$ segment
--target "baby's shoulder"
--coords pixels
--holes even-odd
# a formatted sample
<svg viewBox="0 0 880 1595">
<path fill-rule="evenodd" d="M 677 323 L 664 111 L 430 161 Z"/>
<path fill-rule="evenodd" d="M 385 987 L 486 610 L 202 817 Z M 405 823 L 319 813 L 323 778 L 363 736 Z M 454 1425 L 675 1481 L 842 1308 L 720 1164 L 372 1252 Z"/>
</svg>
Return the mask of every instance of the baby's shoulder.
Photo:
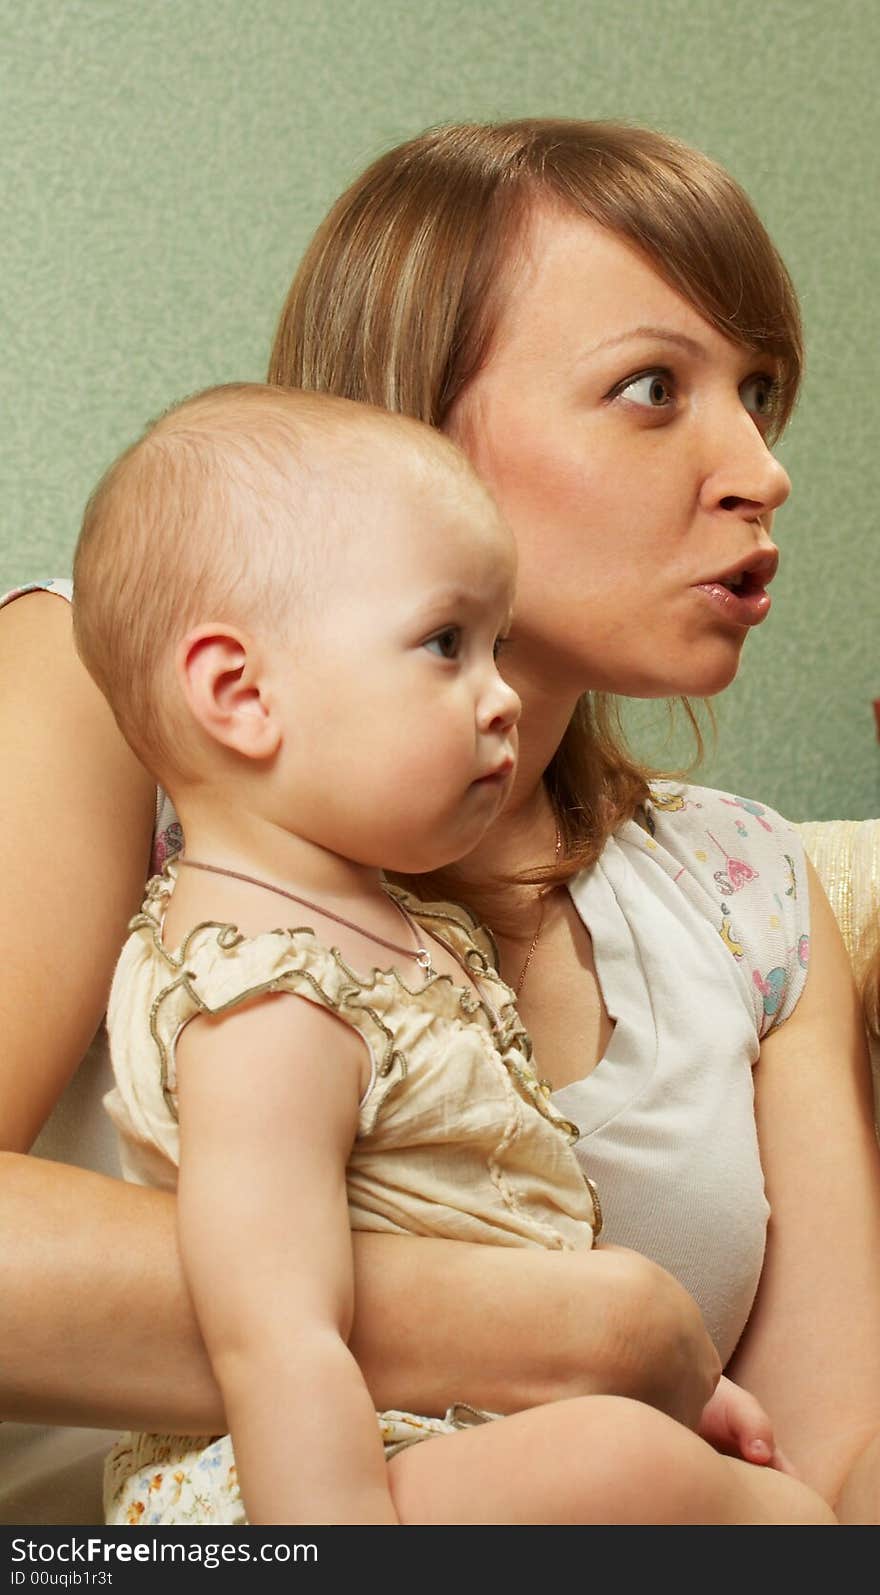
<svg viewBox="0 0 880 1595">
<path fill-rule="evenodd" d="M 136 982 L 142 994 L 152 992 L 153 1007 L 173 1009 L 178 1018 L 184 1011 L 217 1017 L 271 992 L 287 990 L 311 997 L 323 1006 L 339 1010 L 350 993 L 358 987 L 358 979 L 334 949 L 323 942 L 309 925 L 278 927 L 247 935 L 233 922 L 206 918 L 188 927 L 185 934 L 166 941 L 164 926 L 178 876 L 178 863 L 172 858 L 147 883 L 141 909 L 129 923 L 129 935 L 117 968 L 117 979 Z"/>
<path fill-rule="evenodd" d="M 206 919 L 192 925 L 183 936 L 166 945 L 163 928 L 178 872 L 173 859 L 148 882 L 141 910 L 132 920 L 117 966 L 108 1006 L 108 1026 L 117 1080 L 135 1040 L 138 1068 L 149 1067 L 157 1050 L 164 1093 L 176 1093 L 176 1044 L 184 1028 L 195 1018 L 223 1019 L 268 996 L 291 994 L 343 1021 L 364 1039 L 373 1062 L 373 1081 L 381 1076 L 389 1086 L 400 1072 L 397 1042 L 401 986 L 391 971 L 375 968 L 366 976 L 353 971 L 336 948 L 322 941 L 310 925 L 282 926 L 245 935 L 235 923 Z M 291 1024 L 296 1026 L 297 1006 L 287 1009 Z"/>
<path fill-rule="evenodd" d="M 497 971 L 499 966 L 498 948 L 491 930 L 483 923 L 463 903 L 452 901 L 423 901 L 396 884 L 386 883 L 386 889 L 418 923 L 443 942 L 463 961 L 473 975 Z"/>
</svg>

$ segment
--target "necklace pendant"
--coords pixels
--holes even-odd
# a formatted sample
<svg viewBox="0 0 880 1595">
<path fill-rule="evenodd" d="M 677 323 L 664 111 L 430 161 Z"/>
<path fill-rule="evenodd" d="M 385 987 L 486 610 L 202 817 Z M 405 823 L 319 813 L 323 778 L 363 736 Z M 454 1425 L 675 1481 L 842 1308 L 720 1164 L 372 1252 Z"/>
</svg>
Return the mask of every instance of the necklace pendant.
<svg viewBox="0 0 880 1595">
<path fill-rule="evenodd" d="M 421 969 L 425 972 L 426 978 L 432 978 L 435 974 L 430 953 L 426 948 L 422 947 L 416 952 L 415 957 L 417 963 Z"/>
</svg>

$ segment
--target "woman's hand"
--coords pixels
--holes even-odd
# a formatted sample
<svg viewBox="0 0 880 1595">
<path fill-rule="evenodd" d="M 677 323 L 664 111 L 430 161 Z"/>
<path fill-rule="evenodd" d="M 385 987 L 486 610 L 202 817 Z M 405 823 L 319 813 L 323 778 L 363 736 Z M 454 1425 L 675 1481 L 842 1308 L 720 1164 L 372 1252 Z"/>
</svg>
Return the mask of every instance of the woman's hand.
<svg viewBox="0 0 880 1595">
<path fill-rule="evenodd" d="M 697 1427 L 697 1433 L 718 1451 L 760 1466 L 768 1466 L 796 1478 L 796 1471 L 776 1445 L 771 1420 L 755 1397 L 723 1375 L 712 1397 L 704 1409 Z"/>
</svg>

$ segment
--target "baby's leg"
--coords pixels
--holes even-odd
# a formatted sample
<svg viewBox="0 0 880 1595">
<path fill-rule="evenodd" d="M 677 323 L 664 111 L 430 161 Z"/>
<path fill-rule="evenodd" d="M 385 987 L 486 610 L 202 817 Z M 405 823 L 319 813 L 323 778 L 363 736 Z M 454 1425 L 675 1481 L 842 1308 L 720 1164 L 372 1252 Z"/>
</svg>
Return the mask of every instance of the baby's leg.
<svg viewBox="0 0 880 1595">
<path fill-rule="evenodd" d="M 831 1525 L 837 1522 L 832 1510 L 813 1490 L 788 1476 L 720 1455 L 691 1431 L 656 1410 L 625 1398 L 597 1395 L 536 1408 L 449 1436 L 423 1441 L 397 1454 L 389 1464 L 389 1479 L 397 1511 L 404 1524 L 544 1524 Z"/>
</svg>

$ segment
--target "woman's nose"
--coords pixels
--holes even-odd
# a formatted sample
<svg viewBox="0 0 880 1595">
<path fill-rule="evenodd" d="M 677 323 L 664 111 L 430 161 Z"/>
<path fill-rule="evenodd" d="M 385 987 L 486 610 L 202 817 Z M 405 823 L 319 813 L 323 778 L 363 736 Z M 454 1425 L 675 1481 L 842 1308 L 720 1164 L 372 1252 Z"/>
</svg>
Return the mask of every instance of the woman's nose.
<svg viewBox="0 0 880 1595">
<path fill-rule="evenodd" d="M 712 511 L 720 509 L 752 521 L 761 515 L 771 514 L 785 502 L 791 492 L 791 481 L 785 469 L 771 451 L 765 439 L 748 413 L 741 410 L 719 426 L 714 448 L 715 464 L 707 471 L 702 492 L 704 507 Z"/>
</svg>

